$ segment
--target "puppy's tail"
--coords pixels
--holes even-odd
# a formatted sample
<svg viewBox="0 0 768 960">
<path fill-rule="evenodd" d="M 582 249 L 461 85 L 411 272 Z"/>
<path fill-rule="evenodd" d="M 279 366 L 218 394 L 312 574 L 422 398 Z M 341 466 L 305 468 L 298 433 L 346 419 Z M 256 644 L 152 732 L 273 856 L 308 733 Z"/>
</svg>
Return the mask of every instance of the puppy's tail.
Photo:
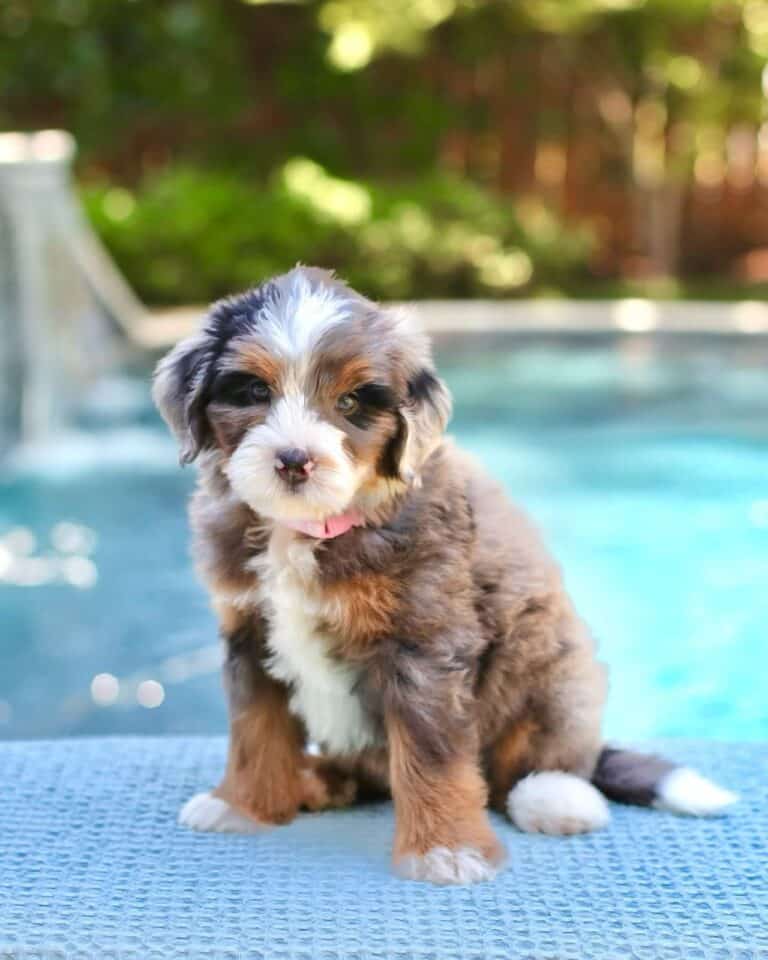
<svg viewBox="0 0 768 960">
<path fill-rule="evenodd" d="M 691 768 L 677 765 L 659 756 L 604 746 L 591 781 L 609 799 L 623 803 L 651 807 L 694 816 L 711 816 L 719 814 L 738 800 L 738 796 L 707 779 Z"/>
</svg>

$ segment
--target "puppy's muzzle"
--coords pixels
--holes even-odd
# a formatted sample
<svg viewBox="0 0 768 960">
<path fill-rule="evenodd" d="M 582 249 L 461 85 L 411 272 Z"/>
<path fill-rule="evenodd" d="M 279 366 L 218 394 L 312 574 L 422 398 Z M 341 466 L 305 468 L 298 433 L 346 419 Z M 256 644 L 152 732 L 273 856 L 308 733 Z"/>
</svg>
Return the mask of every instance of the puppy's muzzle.
<svg viewBox="0 0 768 960">
<path fill-rule="evenodd" d="M 277 452 L 275 460 L 275 469 L 278 474 L 292 489 L 296 489 L 307 481 L 316 465 L 307 451 L 296 448 L 291 448 Z"/>
</svg>

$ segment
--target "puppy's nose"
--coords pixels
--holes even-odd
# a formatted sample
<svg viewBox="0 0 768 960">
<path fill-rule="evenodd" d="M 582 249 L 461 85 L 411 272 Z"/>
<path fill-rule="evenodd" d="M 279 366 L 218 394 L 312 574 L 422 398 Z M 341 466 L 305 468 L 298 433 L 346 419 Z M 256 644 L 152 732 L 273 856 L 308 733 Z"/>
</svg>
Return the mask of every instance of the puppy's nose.
<svg viewBox="0 0 768 960">
<path fill-rule="evenodd" d="M 276 471 L 287 480 L 293 483 L 300 483 L 305 481 L 311 473 L 314 467 L 314 463 L 306 451 L 296 448 L 291 448 L 277 453 L 275 463 Z"/>
</svg>

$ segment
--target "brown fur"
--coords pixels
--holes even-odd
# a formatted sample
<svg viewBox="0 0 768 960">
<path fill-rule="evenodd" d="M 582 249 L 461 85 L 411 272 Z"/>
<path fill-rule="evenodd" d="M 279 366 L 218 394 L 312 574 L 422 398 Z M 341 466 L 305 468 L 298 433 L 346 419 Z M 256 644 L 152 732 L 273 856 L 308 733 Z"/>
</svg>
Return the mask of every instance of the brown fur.
<svg viewBox="0 0 768 960">
<path fill-rule="evenodd" d="M 391 783 L 395 804 L 397 823 L 394 844 L 394 856 L 396 861 L 410 854 L 420 855 L 437 846 L 452 848 L 468 846 L 480 851 L 492 862 L 497 863 L 503 859 L 503 848 L 494 835 L 485 812 L 486 785 L 471 752 L 461 751 L 446 764 L 435 765 L 422 755 L 422 745 L 407 725 L 395 713 L 387 726 Z"/>
<path fill-rule="evenodd" d="M 227 460 L 258 413 L 212 409 L 213 439 L 208 441 L 204 423 L 187 423 L 179 404 L 201 416 L 188 398 L 205 376 L 204 357 L 228 356 L 223 334 L 200 360 L 179 348 L 160 370 L 156 392 L 161 409 L 187 450 L 202 444 L 200 486 L 191 508 L 198 568 L 214 596 L 229 649 L 228 688 L 232 711 L 230 757 L 219 793 L 240 810 L 263 821 L 285 822 L 303 805 L 312 809 L 365 799 L 391 788 L 397 815 L 396 858 L 433 848 L 473 846 L 495 862 L 501 853 L 484 811 L 490 787 L 492 805 L 501 808 L 513 783 L 530 771 L 563 770 L 590 777 L 601 749 L 600 723 L 606 690 L 604 670 L 595 659 L 590 635 L 571 607 L 558 570 L 531 525 L 481 469 L 441 437 L 451 405 L 446 390 L 433 373 L 425 342 L 406 334 L 372 304 L 343 287 L 359 310 L 316 349 L 311 399 L 318 416 L 338 426 L 342 418 L 331 408 L 334 398 L 374 375 L 392 392 L 397 409 L 374 411 L 365 427 L 344 424 L 344 445 L 357 464 L 369 467 L 353 505 L 365 515 L 367 525 L 313 546 L 314 572 L 307 584 L 307 599 L 319 609 L 331 656 L 358 672 L 355 691 L 376 734 L 376 743 L 355 756 L 326 756 L 322 765 L 310 764 L 304 753 L 306 730 L 289 709 L 289 687 L 269 675 L 270 618 L 259 593 L 259 566 L 275 527 L 235 497 L 227 482 Z M 252 347 L 238 326 L 237 356 L 267 378 L 264 345 L 255 333 Z M 218 324 L 227 323 L 227 302 L 214 308 Z M 185 379 L 182 367 L 204 370 L 195 380 Z M 311 271 L 312 282 L 339 284 Z"/>
<path fill-rule="evenodd" d="M 232 720 L 225 776 L 214 793 L 242 813 L 264 824 L 284 824 L 290 822 L 302 808 L 312 812 L 347 806 L 357 799 L 358 785 L 354 776 L 345 774 L 342 768 L 323 759 L 305 755 L 300 726 L 287 710 L 286 698 L 281 694 L 275 698 L 263 693 L 258 702 Z"/>
<path fill-rule="evenodd" d="M 321 810 L 349 806 L 357 799 L 358 783 L 354 776 L 346 773 L 342 768 L 326 759 L 311 756 L 304 759 L 306 764 L 302 772 L 302 778 L 304 787 L 302 805 L 308 810 L 316 812 Z"/>
<path fill-rule="evenodd" d="M 318 393 L 331 402 L 339 395 L 352 391 L 361 384 L 375 380 L 381 374 L 364 356 L 354 355 L 347 355 L 346 352 L 339 357 L 323 357 L 322 361 L 316 364 L 313 373 L 316 380 Z"/>
<path fill-rule="evenodd" d="M 514 783 L 531 772 L 534 755 L 532 742 L 538 728 L 535 722 L 529 717 L 512 725 L 500 735 L 488 752 L 487 767 L 490 784 L 491 805 L 500 810 L 504 809 L 510 784 Z"/>
<path fill-rule="evenodd" d="M 333 651 L 340 657 L 358 661 L 365 658 L 369 645 L 388 630 L 397 609 L 400 587 L 396 580 L 383 573 L 361 573 L 326 586 L 322 592 L 326 607 L 330 608 L 327 626 L 342 643 Z"/>
<path fill-rule="evenodd" d="M 215 792 L 241 812 L 261 822 L 278 824 L 289 822 L 296 814 L 302 802 L 303 790 L 301 775 L 302 741 L 298 722 L 288 711 L 285 696 L 273 688 L 262 690 L 256 703 L 232 718 L 226 771 L 223 781 Z"/>
<path fill-rule="evenodd" d="M 284 373 L 285 365 L 277 358 L 271 354 L 265 345 L 251 339 L 238 344 L 233 352 L 231 364 L 233 369 L 250 372 L 272 387 L 278 385 Z"/>
<path fill-rule="evenodd" d="M 357 782 L 352 771 L 345 771 L 326 759 L 305 755 L 305 735 L 299 720 L 289 712 L 286 688 L 272 679 L 264 670 L 263 658 L 265 654 L 263 621 L 255 621 L 223 603 L 217 607 L 223 632 L 228 638 L 229 655 L 225 669 L 225 682 L 229 698 L 231 716 L 227 763 L 223 780 L 214 792 L 242 813 L 262 823 L 288 823 L 303 808 L 313 811 L 348 805 L 357 798 Z"/>
<path fill-rule="evenodd" d="M 294 817 L 301 803 L 302 793 L 300 770 L 302 763 L 303 734 L 300 722 L 289 711 L 285 689 L 265 672 L 263 663 L 266 652 L 266 625 L 260 617 L 252 617 L 220 602 L 218 606 L 222 629 L 227 631 L 228 654 L 223 675 L 230 708 L 230 735 L 225 775 L 215 793 L 241 812 L 261 822 L 286 823 Z"/>
</svg>

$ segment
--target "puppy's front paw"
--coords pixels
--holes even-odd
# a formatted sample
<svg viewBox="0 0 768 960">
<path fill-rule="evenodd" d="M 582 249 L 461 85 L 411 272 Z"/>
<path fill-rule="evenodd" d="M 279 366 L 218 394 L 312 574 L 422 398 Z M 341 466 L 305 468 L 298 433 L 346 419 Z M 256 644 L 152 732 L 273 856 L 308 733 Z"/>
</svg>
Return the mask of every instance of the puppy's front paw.
<svg viewBox="0 0 768 960">
<path fill-rule="evenodd" d="M 254 833 L 263 830 L 265 826 L 239 813 L 224 800 L 209 793 L 198 793 L 186 802 L 179 813 L 178 820 L 179 824 L 199 831 L 234 833 Z"/>
<path fill-rule="evenodd" d="M 395 867 L 397 874 L 405 879 L 429 882 L 442 885 L 453 884 L 467 884 L 481 882 L 493 879 L 498 872 L 501 862 L 495 862 L 489 859 L 478 849 L 466 846 L 453 849 L 443 846 L 436 846 L 422 855 L 406 854 L 396 862 Z"/>
</svg>

